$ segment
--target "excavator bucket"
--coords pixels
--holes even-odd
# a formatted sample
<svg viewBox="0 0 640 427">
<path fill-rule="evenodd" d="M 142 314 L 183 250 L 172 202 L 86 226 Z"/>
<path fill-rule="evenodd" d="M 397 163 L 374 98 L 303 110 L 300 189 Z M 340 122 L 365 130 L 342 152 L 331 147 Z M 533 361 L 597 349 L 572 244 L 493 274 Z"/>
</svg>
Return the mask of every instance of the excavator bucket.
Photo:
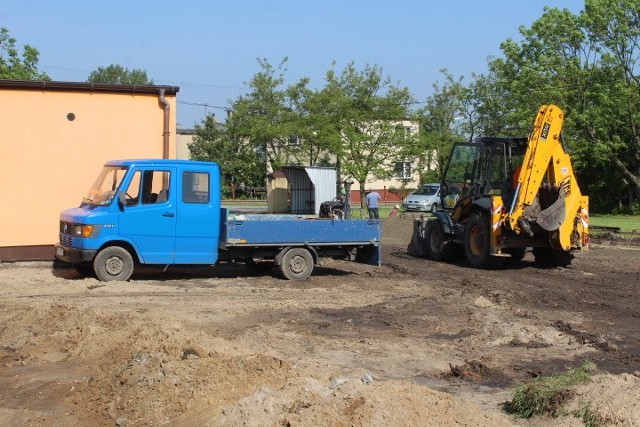
<svg viewBox="0 0 640 427">
<path fill-rule="evenodd" d="M 540 212 L 540 213 L 537 217 L 536 222 L 540 227 L 547 231 L 553 231 L 558 230 L 565 220 L 566 215 L 565 200 L 564 193 L 560 190 L 557 200 L 552 205 Z"/>
</svg>

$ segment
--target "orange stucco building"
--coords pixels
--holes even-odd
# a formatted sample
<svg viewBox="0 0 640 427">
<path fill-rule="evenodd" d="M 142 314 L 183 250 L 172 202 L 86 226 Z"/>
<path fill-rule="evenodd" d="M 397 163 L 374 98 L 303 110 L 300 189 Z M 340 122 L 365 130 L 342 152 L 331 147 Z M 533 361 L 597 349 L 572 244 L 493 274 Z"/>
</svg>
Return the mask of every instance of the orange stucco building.
<svg viewBox="0 0 640 427">
<path fill-rule="evenodd" d="M 79 205 L 82 197 L 92 183 L 104 161 L 111 159 L 144 158 L 176 158 L 176 96 L 179 88 L 171 86 L 135 86 L 82 83 L 0 80 L 0 205 L 0 261 L 53 259 L 53 246 L 58 240 L 59 214 L 61 210 Z"/>
</svg>

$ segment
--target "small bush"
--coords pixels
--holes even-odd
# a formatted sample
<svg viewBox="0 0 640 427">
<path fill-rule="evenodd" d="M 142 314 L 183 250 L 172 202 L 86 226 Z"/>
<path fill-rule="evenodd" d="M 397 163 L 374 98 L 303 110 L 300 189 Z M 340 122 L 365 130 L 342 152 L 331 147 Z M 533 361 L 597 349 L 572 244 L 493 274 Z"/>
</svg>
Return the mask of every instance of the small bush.
<svg viewBox="0 0 640 427">
<path fill-rule="evenodd" d="M 567 399 L 571 397 L 570 387 L 590 381 L 597 369 L 594 363 L 587 361 L 577 368 L 556 376 L 541 377 L 530 383 L 521 386 L 516 389 L 514 396 L 509 406 L 509 411 L 519 417 L 524 418 L 529 418 L 536 415 L 547 414 L 554 416 L 559 415 L 559 410 Z"/>
</svg>

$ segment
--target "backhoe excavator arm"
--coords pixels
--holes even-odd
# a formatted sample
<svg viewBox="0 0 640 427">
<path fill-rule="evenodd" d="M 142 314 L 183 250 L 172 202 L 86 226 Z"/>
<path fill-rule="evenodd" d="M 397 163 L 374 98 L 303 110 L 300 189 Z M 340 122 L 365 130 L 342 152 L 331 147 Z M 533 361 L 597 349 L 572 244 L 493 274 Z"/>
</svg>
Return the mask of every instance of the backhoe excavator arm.
<svg viewBox="0 0 640 427">
<path fill-rule="evenodd" d="M 540 107 L 528 144 L 519 175 L 515 194 L 507 218 L 510 228 L 519 234 L 523 232 L 533 235 L 532 226 L 533 222 L 546 231 L 556 232 L 553 244 L 558 249 L 568 250 L 572 247 L 581 246 L 572 240 L 577 216 L 581 215 L 588 216 L 588 199 L 582 196 L 576 180 L 569 155 L 565 152 L 561 139 L 561 132 L 563 121 L 563 113 L 560 108 L 554 105 Z M 541 207 L 540 192 L 543 184 L 549 189 L 557 191 L 558 197 L 553 203 Z M 585 218 L 583 226 L 588 227 Z"/>
</svg>

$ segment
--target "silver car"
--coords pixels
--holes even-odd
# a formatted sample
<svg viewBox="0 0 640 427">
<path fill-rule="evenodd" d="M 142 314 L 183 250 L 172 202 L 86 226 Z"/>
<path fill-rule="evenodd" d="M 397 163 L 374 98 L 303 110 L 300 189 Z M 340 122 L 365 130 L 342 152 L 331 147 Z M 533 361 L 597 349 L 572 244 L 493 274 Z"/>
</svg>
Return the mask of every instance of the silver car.
<svg viewBox="0 0 640 427">
<path fill-rule="evenodd" d="M 440 184 L 434 183 L 430 183 L 421 186 L 415 191 L 403 200 L 402 206 L 405 211 L 425 211 L 436 212 L 440 203 Z"/>
</svg>

